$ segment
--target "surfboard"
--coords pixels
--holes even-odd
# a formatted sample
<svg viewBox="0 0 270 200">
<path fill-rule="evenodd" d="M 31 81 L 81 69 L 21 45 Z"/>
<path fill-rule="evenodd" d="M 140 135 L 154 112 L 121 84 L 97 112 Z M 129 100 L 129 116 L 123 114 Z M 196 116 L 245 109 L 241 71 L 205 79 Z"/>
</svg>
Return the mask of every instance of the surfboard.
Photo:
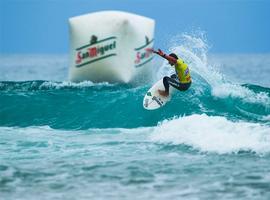
<svg viewBox="0 0 270 200">
<path fill-rule="evenodd" d="M 148 110 L 153 110 L 158 109 L 162 107 L 169 101 L 170 101 L 172 93 L 173 93 L 174 89 L 174 88 L 170 86 L 169 90 L 170 92 L 168 97 L 161 96 L 158 91 L 159 89 L 161 90 L 165 90 L 163 83 L 163 79 L 161 79 L 152 86 L 147 92 L 144 97 L 143 102 L 143 107 Z"/>
</svg>

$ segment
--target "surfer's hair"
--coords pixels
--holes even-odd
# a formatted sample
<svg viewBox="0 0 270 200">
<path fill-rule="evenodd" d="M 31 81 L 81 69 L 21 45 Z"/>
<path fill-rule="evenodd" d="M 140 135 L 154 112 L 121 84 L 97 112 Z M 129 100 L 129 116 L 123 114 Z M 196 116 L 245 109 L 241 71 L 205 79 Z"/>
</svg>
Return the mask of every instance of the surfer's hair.
<svg viewBox="0 0 270 200">
<path fill-rule="evenodd" d="M 178 59 L 178 57 L 175 53 L 172 53 L 168 55 L 172 57 L 174 57 L 172 58 Z"/>
</svg>

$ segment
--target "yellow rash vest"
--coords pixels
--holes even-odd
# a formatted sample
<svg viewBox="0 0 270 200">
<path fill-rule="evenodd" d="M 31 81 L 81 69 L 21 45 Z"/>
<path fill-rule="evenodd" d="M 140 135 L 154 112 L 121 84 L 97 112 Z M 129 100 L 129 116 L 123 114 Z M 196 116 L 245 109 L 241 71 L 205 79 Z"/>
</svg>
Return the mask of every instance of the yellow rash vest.
<svg viewBox="0 0 270 200">
<path fill-rule="evenodd" d="M 181 59 L 178 59 L 176 64 L 173 66 L 175 66 L 175 70 L 177 75 L 180 82 L 181 83 L 189 83 L 191 82 L 191 78 L 189 68 L 187 64 Z"/>
</svg>

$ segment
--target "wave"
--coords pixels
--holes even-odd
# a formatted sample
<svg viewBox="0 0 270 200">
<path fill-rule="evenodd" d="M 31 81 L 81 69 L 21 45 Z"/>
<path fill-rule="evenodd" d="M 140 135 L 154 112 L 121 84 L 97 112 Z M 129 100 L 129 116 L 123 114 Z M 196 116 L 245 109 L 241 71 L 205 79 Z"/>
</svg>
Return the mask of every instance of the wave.
<svg viewBox="0 0 270 200">
<path fill-rule="evenodd" d="M 38 126 L 47 125 L 55 128 L 74 129 L 105 128 L 112 127 L 133 128 L 143 126 L 154 126 L 160 121 L 178 116 L 207 113 L 205 114 L 212 115 L 224 116 L 230 119 L 237 119 L 265 123 L 269 123 L 268 119 L 270 106 L 269 103 L 270 89 L 252 85 L 239 86 L 241 89 L 255 95 L 248 100 L 241 94 L 242 90 L 237 91 L 239 94 L 220 97 L 213 95 L 209 85 L 201 86 L 205 83 L 198 80 L 201 78 L 195 76 L 196 80 L 189 91 L 175 93 L 172 100 L 164 107 L 158 110 L 152 111 L 143 110 L 142 100 L 150 85 L 136 87 L 121 85 L 112 85 L 105 83 L 95 84 L 88 82 L 77 84 L 55 83 L 43 81 L 17 82 L 0 82 L 0 100 L 1 104 L 0 111 L 0 126 Z"/>
<path fill-rule="evenodd" d="M 215 66 L 208 63 L 207 56 L 208 45 L 202 37 L 197 37 L 184 34 L 174 40 L 171 45 L 170 51 L 176 53 L 186 61 L 190 65 L 193 81 L 192 86 L 187 92 L 176 92 L 170 102 L 164 107 L 158 110 L 152 111 L 143 110 L 142 103 L 143 97 L 151 85 L 140 85 L 140 86 L 103 83 L 94 83 L 90 81 L 79 83 L 47 81 L 25 81 L 21 82 L 9 81 L 4 81 L 0 82 L 0 126 L 40 126 L 47 125 L 54 128 L 67 129 L 110 128 L 122 127 L 123 128 L 132 128 L 144 126 L 155 126 L 158 122 L 178 116 L 197 114 L 204 114 L 218 116 L 223 116 L 232 120 L 240 120 L 263 123 L 269 124 L 270 106 L 270 88 L 260 86 L 251 84 L 241 84 L 233 82 L 217 70 Z M 168 74 L 173 73 L 165 61 L 160 68 L 155 68 L 153 82 Z"/>
<path fill-rule="evenodd" d="M 149 127 L 125 128 L 101 128 L 103 129 L 92 128 L 84 130 L 57 130 L 47 126 L 40 126 L 20 128 L 21 127 L 0 127 L 0 134 L 2 139 L 17 143 L 21 146 L 33 146 L 38 147 L 51 146 L 55 145 L 59 148 L 59 145 L 64 147 L 75 142 L 87 145 L 91 144 L 98 145 L 111 145 L 126 144 L 131 142 L 139 146 L 142 143 L 151 143 L 158 146 L 161 151 L 173 148 L 183 152 L 196 151 L 203 153 L 230 154 L 254 153 L 261 155 L 265 155 L 270 153 L 270 126 L 238 120 L 233 121 L 221 116 L 211 116 L 204 114 L 194 114 L 189 116 L 177 117 L 160 122 L 157 126 Z"/>
<path fill-rule="evenodd" d="M 224 117 L 216 116 L 208 116 L 204 114 L 198 115 L 194 115 L 167 120 L 160 123 L 151 136 L 151 139 L 156 142 L 164 144 L 180 145 L 187 145 L 201 152 L 224 154 L 230 153 L 253 152 L 260 154 L 270 153 L 270 127 L 265 125 L 261 125 L 257 123 L 251 123 L 240 121 L 235 121 L 235 122 L 228 120 Z"/>
</svg>

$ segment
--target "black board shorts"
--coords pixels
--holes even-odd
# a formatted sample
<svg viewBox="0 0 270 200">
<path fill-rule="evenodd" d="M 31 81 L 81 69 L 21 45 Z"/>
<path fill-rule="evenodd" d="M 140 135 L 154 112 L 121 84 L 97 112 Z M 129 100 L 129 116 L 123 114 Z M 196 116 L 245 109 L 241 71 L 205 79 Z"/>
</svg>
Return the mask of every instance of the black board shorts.
<svg viewBox="0 0 270 200">
<path fill-rule="evenodd" d="M 175 88 L 181 91 L 185 91 L 188 90 L 191 85 L 191 82 L 187 83 L 183 83 L 179 82 L 179 80 L 176 75 L 177 74 L 174 74 L 170 76 L 171 77 L 166 76 L 163 78 L 163 82 L 165 89 L 165 91 L 169 92 L 169 85 L 170 85 Z"/>
</svg>

